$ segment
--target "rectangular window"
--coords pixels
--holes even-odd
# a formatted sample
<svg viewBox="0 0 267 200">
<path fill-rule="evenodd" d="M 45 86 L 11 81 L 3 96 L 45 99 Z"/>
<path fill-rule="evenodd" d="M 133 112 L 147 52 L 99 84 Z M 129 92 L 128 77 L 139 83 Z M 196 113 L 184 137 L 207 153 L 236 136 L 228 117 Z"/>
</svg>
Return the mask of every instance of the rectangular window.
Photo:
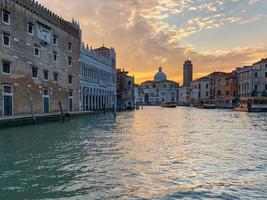
<svg viewBox="0 0 267 200">
<path fill-rule="evenodd" d="M 57 52 L 53 52 L 53 61 L 56 62 L 57 62 Z"/>
<path fill-rule="evenodd" d="M 28 34 L 30 35 L 34 35 L 34 25 L 31 23 L 29 23 L 28 26 Z"/>
<path fill-rule="evenodd" d="M 71 52 L 72 48 L 72 44 L 70 43 L 68 43 L 68 51 Z"/>
<path fill-rule="evenodd" d="M 53 38 L 53 45 L 57 46 L 55 45 L 57 45 L 57 40 L 58 40 L 57 36 L 54 35 Z"/>
<path fill-rule="evenodd" d="M 69 84 L 72 84 L 72 80 L 73 76 L 71 74 L 70 76 L 69 74 L 68 79 Z"/>
<path fill-rule="evenodd" d="M 10 34 L 6 33 L 3 33 L 3 45 L 9 47 L 10 47 Z"/>
<path fill-rule="evenodd" d="M 206 97 L 208 97 L 208 92 L 206 92 Z"/>
<path fill-rule="evenodd" d="M 265 65 L 265 68 L 267 68 L 267 62 Z"/>
<path fill-rule="evenodd" d="M 54 81 L 57 82 L 58 80 L 58 73 L 55 72 L 54 75 Z"/>
<path fill-rule="evenodd" d="M 70 57 L 68 57 L 68 64 L 70 68 L 72 65 L 72 58 Z"/>
<path fill-rule="evenodd" d="M 33 67 L 32 70 L 32 77 L 33 79 L 37 79 L 38 73 L 38 69 L 35 67 Z"/>
<path fill-rule="evenodd" d="M 265 84 L 265 90 L 267 90 L 267 84 Z"/>
<path fill-rule="evenodd" d="M 34 55 L 39 57 L 40 55 L 40 46 L 36 45 L 34 47 Z"/>
<path fill-rule="evenodd" d="M 254 90 L 257 91 L 258 89 L 258 85 L 254 85 Z"/>
<path fill-rule="evenodd" d="M 6 11 L 8 10 L 3 10 L 2 13 L 2 19 L 3 23 L 4 23 L 8 25 L 10 25 L 10 12 Z"/>
<path fill-rule="evenodd" d="M 255 76 L 256 79 L 258 77 L 258 73 L 256 71 Z"/>
<path fill-rule="evenodd" d="M 11 63 L 6 61 L 3 61 L 2 64 L 2 68 L 3 66 L 2 71 L 3 73 L 7 74 L 11 74 L 11 66 L 10 68 Z"/>
<path fill-rule="evenodd" d="M 265 76 L 267 79 L 267 72 L 265 72 Z"/>
<path fill-rule="evenodd" d="M 49 76 L 48 70 L 44 70 L 43 72 L 43 76 L 44 80 L 48 80 Z"/>
</svg>

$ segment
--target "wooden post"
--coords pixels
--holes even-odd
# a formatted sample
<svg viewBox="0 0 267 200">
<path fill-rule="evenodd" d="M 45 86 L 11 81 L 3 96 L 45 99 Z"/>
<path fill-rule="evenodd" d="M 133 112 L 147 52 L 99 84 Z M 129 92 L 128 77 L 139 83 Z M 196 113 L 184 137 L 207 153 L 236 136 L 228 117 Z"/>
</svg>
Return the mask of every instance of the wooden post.
<svg viewBox="0 0 267 200">
<path fill-rule="evenodd" d="M 62 105 L 60 101 L 58 101 L 58 105 L 60 109 L 63 122 L 65 121 L 64 111 L 63 110 Z"/>
</svg>

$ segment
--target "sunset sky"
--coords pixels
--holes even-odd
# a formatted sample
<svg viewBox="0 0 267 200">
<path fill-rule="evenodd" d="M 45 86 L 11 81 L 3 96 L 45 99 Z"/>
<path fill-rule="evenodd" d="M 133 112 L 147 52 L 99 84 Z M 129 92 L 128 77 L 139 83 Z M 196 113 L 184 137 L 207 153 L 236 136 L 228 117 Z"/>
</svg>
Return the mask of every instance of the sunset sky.
<svg viewBox="0 0 267 200">
<path fill-rule="evenodd" d="M 108 47 L 113 46 L 117 52 L 117 67 L 126 69 L 135 75 L 136 81 L 139 83 L 145 80 L 153 79 L 154 74 L 158 69 L 161 64 L 169 79 L 182 83 L 182 66 L 184 61 L 188 58 L 192 60 L 194 65 L 194 78 L 207 74 L 213 71 L 230 71 L 238 66 L 249 65 L 263 57 L 267 57 L 267 0 L 38 0 L 39 2 L 58 14 L 69 20 L 73 17 L 79 21 L 83 32 L 83 41 L 96 48 L 104 44 Z"/>
</svg>

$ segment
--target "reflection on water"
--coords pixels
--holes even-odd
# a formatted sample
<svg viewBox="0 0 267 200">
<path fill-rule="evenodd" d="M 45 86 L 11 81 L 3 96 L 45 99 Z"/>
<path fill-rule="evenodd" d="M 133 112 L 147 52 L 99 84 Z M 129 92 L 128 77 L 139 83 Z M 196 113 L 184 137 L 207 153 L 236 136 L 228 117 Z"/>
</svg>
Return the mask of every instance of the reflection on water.
<svg viewBox="0 0 267 200">
<path fill-rule="evenodd" d="M 185 108 L 167 109 L 152 107 L 146 107 L 141 111 L 119 113 L 115 120 L 111 114 L 84 117 L 75 119 L 67 123 L 55 123 L 37 126 L 0 130 L 0 199 L 51 199 L 55 198 L 72 199 L 203 199 L 209 198 L 226 199 L 267 199 L 267 114 L 255 114 L 241 113 L 222 110 L 203 110 L 192 108 Z"/>
</svg>

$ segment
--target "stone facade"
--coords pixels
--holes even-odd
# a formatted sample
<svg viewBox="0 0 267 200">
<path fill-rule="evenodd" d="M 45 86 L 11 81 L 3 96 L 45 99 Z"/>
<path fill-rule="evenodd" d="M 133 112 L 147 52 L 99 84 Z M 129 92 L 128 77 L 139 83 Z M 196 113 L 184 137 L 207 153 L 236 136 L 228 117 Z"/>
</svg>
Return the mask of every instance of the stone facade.
<svg viewBox="0 0 267 200">
<path fill-rule="evenodd" d="M 216 106 L 220 107 L 221 108 L 232 108 L 236 106 L 237 100 L 237 84 L 238 86 L 237 77 L 237 73 L 238 72 L 234 71 L 230 73 L 222 73 L 218 76 L 216 76 L 215 83 L 215 98 L 214 98 Z"/>
<path fill-rule="evenodd" d="M 190 104 L 190 87 L 183 86 L 179 88 L 179 96 L 178 105 L 183 106 L 189 106 Z"/>
<path fill-rule="evenodd" d="M 128 75 L 128 72 L 120 69 L 117 69 L 117 106 L 118 110 L 129 110 L 134 109 L 135 105 L 134 89 L 135 85 L 134 84 L 134 77 Z"/>
<path fill-rule="evenodd" d="M 209 90 L 210 92 L 209 77 L 207 76 L 195 80 L 191 82 L 190 95 L 190 105 L 195 106 L 199 106 L 201 105 L 203 101 L 210 99 L 210 95 Z"/>
<path fill-rule="evenodd" d="M 60 111 L 58 103 L 60 101 L 65 112 L 70 111 L 79 110 L 79 78 L 80 38 L 81 32 L 78 24 L 75 22 L 70 23 L 57 16 L 39 4 L 32 0 L 0 0 L 0 10 L 1 14 L 0 23 L 0 32 L 1 36 L 0 41 L 0 60 L 1 64 L 0 77 L 0 116 L 19 115 L 23 114 L 38 113 L 56 112 Z"/>
<path fill-rule="evenodd" d="M 116 91 L 116 68 L 115 64 L 116 62 L 116 54 L 114 48 L 109 48 L 111 49 L 105 47 L 105 54 L 101 54 L 101 50 L 100 52 L 99 49 L 94 49 L 86 47 L 86 49 L 84 45 L 81 46 L 81 81 L 80 79 L 81 89 L 81 110 L 87 111 L 88 110 L 101 110 L 112 109 L 116 104 L 115 100 L 116 96 L 115 97 Z M 102 46 L 101 48 L 103 51 L 104 49 Z"/>
</svg>

